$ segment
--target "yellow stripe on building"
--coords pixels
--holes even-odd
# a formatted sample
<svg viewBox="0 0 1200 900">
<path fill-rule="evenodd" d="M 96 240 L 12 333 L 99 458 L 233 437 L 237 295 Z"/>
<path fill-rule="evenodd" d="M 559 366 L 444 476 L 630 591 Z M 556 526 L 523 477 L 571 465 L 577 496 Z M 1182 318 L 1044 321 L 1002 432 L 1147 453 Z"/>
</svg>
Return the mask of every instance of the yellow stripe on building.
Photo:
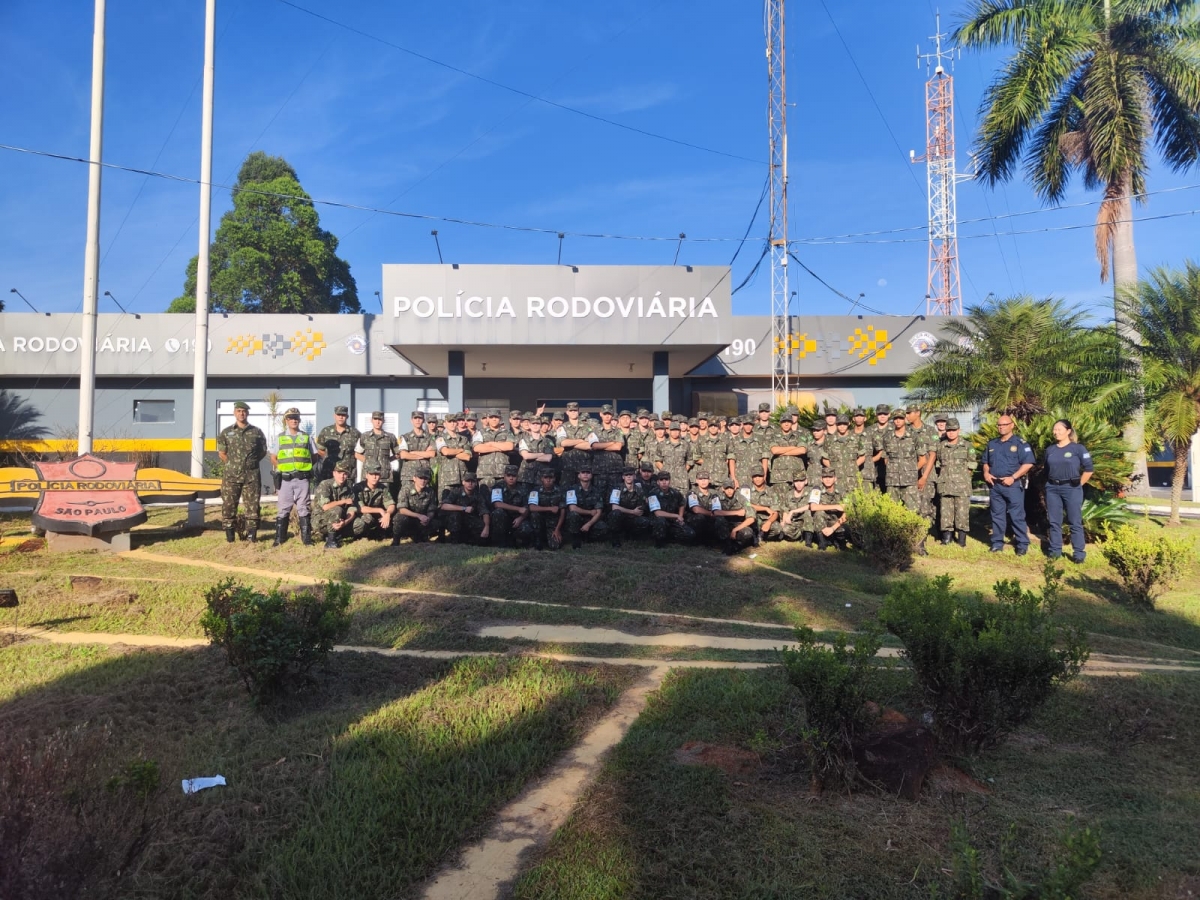
<svg viewBox="0 0 1200 900">
<path fill-rule="evenodd" d="M 116 438 L 110 439 L 98 438 L 93 441 L 93 454 L 101 456 L 107 453 L 178 452 L 187 453 L 191 451 L 192 442 L 190 438 L 160 438 L 156 439 L 136 438 Z M 50 439 L 46 440 L 0 440 L 0 452 L 15 452 L 68 454 L 77 451 L 78 441 L 71 439 Z M 215 438 L 205 439 L 205 450 L 216 452 Z"/>
</svg>

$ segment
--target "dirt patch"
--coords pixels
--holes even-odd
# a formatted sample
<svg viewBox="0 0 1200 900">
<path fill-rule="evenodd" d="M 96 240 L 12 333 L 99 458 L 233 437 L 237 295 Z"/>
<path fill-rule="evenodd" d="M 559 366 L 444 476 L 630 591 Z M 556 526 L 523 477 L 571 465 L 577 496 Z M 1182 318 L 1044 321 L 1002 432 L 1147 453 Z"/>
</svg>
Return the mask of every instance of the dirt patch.
<svg viewBox="0 0 1200 900">
<path fill-rule="evenodd" d="M 44 538 L 30 538 L 13 547 L 8 551 L 11 553 L 30 553 L 39 552 L 45 549 L 46 542 Z"/>
<path fill-rule="evenodd" d="M 985 795 L 992 794 L 992 788 L 957 768 L 943 763 L 936 766 L 931 770 L 926 778 L 926 783 L 935 794 L 948 794 L 952 793 Z"/>
<path fill-rule="evenodd" d="M 102 577 L 84 575 L 71 575 L 68 580 L 72 591 L 72 602 L 82 605 L 122 608 L 131 606 L 140 598 L 136 591 L 109 585 Z"/>
<path fill-rule="evenodd" d="M 759 755 L 751 751 L 729 746 L 709 744 L 697 741 L 689 741 L 676 750 L 674 756 L 676 762 L 682 765 L 703 765 L 715 767 L 732 776 L 747 776 L 754 773 L 759 767 L 761 763 Z"/>
</svg>

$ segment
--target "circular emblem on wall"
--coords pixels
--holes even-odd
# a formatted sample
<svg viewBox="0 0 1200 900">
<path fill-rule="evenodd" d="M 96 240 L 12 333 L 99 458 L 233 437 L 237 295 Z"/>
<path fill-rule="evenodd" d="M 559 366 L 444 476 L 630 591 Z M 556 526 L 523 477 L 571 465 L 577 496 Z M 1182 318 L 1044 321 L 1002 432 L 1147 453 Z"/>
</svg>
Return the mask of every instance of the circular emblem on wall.
<svg viewBox="0 0 1200 900">
<path fill-rule="evenodd" d="M 84 457 L 70 464 L 68 470 L 79 479 L 96 479 L 101 477 L 106 473 L 107 469 L 103 462 L 96 459 Z"/>
<path fill-rule="evenodd" d="M 937 340 L 931 333 L 922 331 L 916 334 L 909 341 L 910 346 L 917 355 L 924 358 L 929 357 L 932 353 Z"/>
<path fill-rule="evenodd" d="M 355 355 L 362 355 L 366 352 L 367 344 L 363 335 L 351 335 L 346 340 L 346 346 L 349 352 Z"/>
<path fill-rule="evenodd" d="M 957 340 L 957 344 L 963 349 L 969 351 L 974 351 L 975 347 L 974 343 L 970 337 L 966 336 L 960 336 Z"/>
</svg>

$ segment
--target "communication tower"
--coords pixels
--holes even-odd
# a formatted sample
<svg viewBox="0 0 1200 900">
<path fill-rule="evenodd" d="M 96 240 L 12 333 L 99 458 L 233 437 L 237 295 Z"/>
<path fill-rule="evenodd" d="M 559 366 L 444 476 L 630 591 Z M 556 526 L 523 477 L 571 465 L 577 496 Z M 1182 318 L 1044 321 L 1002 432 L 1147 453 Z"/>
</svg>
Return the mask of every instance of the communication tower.
<svg viewBox="0 0 1200 900">
<path fill-rule="evenodd" d="M 946 63 L 951 63 L 959 51 L 955 48 L 943 49 L 942 39 L 949 36 L 940 32 L 940 13 L 936 18 L 933 53 L 922 54 L 919 44 L 917 50 L 917 68 L 923 63 L 934 71 L 926 83 L 927 149 L 920 158 L 910 151 L 911 162 L 925 162 L 927 166 L 929 259 L 926 315 L 962 315 L 957 231 L 956 185 L 960 177 L 956 172 L 954 124 L 954 80 L 947 70 Z"/>
<path fill-rule="evenodd" d="M 789 402 L 791 356 L 789 318 L 787 208 L 787 156 L 784 0 L 764 0 L 764 9 L 769 88 L 768 118 L 769 122 L 770 210 L 769 250 L 771 257 L 772 333 L 772 388 L 776 404 Z"/>
</svg>

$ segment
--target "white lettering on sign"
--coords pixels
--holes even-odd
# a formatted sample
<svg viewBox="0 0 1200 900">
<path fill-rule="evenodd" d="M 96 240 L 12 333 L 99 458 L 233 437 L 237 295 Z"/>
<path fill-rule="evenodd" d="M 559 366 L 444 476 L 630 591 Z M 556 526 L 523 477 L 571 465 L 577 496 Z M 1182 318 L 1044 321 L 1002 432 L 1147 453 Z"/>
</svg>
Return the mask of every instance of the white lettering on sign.
<svg viewBox="0 0 1200 900">
<path fill-rule="evenodd" d="M 12 352 L 53 353 L 59 352 L 76 353 L 81 349 L 81 341 L 76 337 L 36 336 L 15 336 L 11 338 Z M 153 348 L 147 338 L 119 337 L 109 335 L 97 341 L 96 353 L 153 353 Z M 0 340 L 0 352 L 7 352 L 5 345 Z"/>
<path fill-rule="evenodd" d="M 720 318 L 711 297 L 673 296 L 664 298 L 659 291 L 651 297 L 638 296 L 618 297 L 552 297 L 526 296 L 524 306 L 524 317 L 528 319 L 549 317 L 583 319 L 593 316 L 606 319 L 616 316 L 623 318 Z M 460 290 L 455 297 L 397 296 L 393 297 L 393 318 L 399 318 L 409 314 L 419 318 L 479 319 L 518 318 L 511 298 L 473 295 L 465 298 Z M 745 341 L 744 345 L 753 349 L 755 341 Z M 740 347 L 744 342 L 734 342 Z"/>
<path fill-rule="evenodd" d="M 754 355 L 757 348 L 756 341 L 752 339 L 741 340 L 737 339 L 724 349 L 723 355 L 727 357 L 734 356 L 740 357 L 744 355 L 748 357 Z"/>
</svg>

